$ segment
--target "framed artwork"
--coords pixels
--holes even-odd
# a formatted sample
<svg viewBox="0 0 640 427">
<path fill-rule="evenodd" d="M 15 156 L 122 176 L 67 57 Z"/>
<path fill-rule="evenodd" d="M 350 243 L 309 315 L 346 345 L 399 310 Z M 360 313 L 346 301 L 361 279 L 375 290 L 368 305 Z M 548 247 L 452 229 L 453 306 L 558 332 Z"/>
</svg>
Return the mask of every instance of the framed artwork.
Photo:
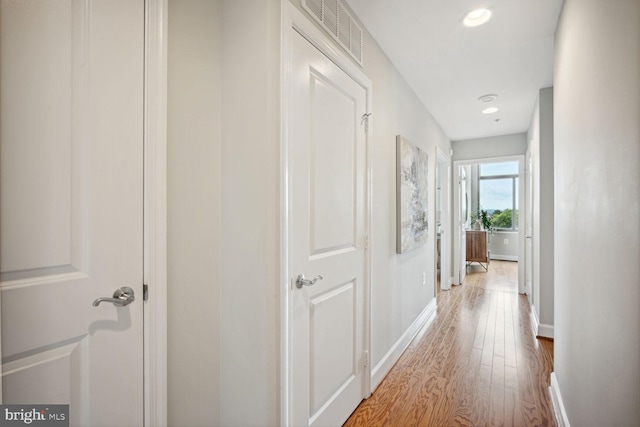
<svg viewBox="0 0 640 427">
<path fill-rule="evenodd" d="M 396 253 L 402 254 L 425 244 L 427 240 L 428 223 L 427 219 L 428 209 L 427 191 L 428 187 L 428 155 L 422 150 L 398 134 L 396 138 L 396 231 L 397 240 Z"/>
</svg>

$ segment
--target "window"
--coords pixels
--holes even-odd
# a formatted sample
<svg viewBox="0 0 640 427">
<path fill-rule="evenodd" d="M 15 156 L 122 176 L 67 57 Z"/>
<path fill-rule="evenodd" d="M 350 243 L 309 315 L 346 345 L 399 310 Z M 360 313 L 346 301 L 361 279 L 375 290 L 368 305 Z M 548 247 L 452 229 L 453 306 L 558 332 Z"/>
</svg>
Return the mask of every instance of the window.
<svg viewBox="0 0 640 427">
<path fill-rule="evenodd" d="M 505 230 L 517 230 L 518 226 L 518 183 L 519 177 L 518 166 L 518 162 L 514 161 L 512 162 L 506 162 L 481 164 L 479 170 L 479 199 L 480 205 L 487 213 L 493 227 Z"/>
</svg>

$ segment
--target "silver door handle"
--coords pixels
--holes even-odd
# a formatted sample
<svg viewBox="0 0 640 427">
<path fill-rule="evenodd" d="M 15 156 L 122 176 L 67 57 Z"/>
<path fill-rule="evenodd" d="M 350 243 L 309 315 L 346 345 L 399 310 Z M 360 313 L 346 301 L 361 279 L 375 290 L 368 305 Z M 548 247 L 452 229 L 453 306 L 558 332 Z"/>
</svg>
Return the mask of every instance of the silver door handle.
<svg viewBox="0 0 640 427">
<path fill-rule="evenodd" d="M 129 287 L 122 287 L 117 289 L 114 293 L 112 298 L 104 297 L 100 297 L 93 301 L 93 306 L 97 306 L 103 302 L 109 302 L 113 304 L 118 307 L 122 307 L 130 304 L 135 300 L 134 291 Z"/>
<path fill-rule="evenodd" d="M 322 280 L 324 276 L 318 275 L 316 276 L 312 279 L 305 279 L 304 274 L 300 274 L 297 278 L 296 283 L 297 288 L 301 288 L 304 286 L 311 286 L 315 284 L 318 280 Z"/>
</svg>

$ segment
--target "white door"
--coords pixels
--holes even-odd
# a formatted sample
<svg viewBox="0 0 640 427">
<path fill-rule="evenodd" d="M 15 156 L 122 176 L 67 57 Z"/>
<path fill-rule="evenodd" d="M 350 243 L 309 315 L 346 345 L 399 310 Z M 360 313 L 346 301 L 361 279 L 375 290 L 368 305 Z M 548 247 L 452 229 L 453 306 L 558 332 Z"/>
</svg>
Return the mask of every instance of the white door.
<svg viewBox="0 0 640 427">
<path fill-rule="evenodd" d="M 291 209 L 290 258 L 291 284 L 290 310 L 291 314 L 292 416 L 294 426 L 337 426 L 343 423 L 365 395 L 365 348 L 364 323 L 366 199 L 366 162 L 365 131 L 362 118 L 366 112 L 366 90 L 295 31 L 292 36 L 292 63 L 290 92 L 289 149 Z M 299 273 L 315 284 L 299 288 L 294 284 Z"/>
<path fill-rule="evenodd" d="M 2 328 L 2 395 L 4 404 L 70 404 L 70 425 L 138 426 L 143 424 L 143 89 L 144 0 L 0 0 L 0 162 L 0 276 Z M 120 287 L 131 287 L 136 301 L 121 307 L 109 302 L 93 305 L 97 297 L 110 297 Z"/>
<path fill-rule="evenodd" d="M 460 261 L 459 278 L 459 284 L 462 284 L 466 276 L 466 235 L 467 221 L 470 209 L 470 199 L 468 191 L 466 171 L 464 167 L 460 166 L 459 169 L 460 202 L 459 223 L 460 251 L 458 255 Z"/>
</svg>

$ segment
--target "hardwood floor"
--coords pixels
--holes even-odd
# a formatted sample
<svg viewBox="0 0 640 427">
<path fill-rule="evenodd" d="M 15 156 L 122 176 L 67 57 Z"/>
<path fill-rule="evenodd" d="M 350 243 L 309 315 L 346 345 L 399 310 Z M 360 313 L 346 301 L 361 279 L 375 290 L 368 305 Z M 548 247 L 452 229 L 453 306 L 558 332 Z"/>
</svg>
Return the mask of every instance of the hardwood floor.
<svg viewBox="0 0 640 427">
<path fill-rule="evenodd" d="M 438 306 L 436 319 L 420 332 L 370 398 L 362 402 L 344 426 L 475 426 L 556 426 L 548 390 L 550 373 L 553 369 L 553 341 L 535 339 L 531 326 L 529 305 L 526 296 L 517 294 L 517 262 L 492 261 L 487 272 L 478 265 L 471 266 L 463 285 L 439 293 L 437 297 Z"/>
</svg>

